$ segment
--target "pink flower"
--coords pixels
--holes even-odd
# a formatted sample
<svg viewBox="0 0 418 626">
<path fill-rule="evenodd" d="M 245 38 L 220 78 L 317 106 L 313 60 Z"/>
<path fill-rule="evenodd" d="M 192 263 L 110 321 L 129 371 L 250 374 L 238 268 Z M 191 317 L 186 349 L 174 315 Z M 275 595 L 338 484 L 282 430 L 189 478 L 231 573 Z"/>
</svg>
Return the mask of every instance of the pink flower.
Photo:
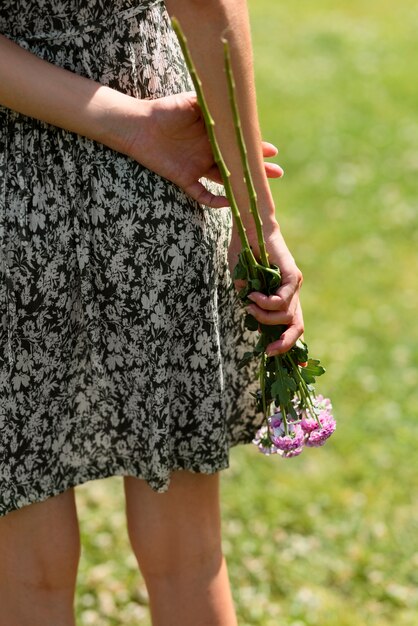
<svg viewBox="0 0 418 626">
<path fill-rule="evenodd" d="M 289 450 L 285 452 L 281 452 L 281 456 L 285 458 L 292 458 L 298 456 L 302 453 L 303 449 L 303 445 L 299 447 L 292 450 Z"/>
<path fill-rule="evenodd" d="M 304 433 L 300 425 L 293 422 L 288 422 L 287 433 L 280 413 L 277 413 L 268 419 L 269 425 L 270 437 L 274 446 L 285 453 L 296 450 L 303 445 Z"/>
<path fill-rule="evenodd" d="M 252 442 L 252 443 L 256 445 L 261 453 L 268 456 L 269 455 L 277 453 L 277 448 L 272 444 L 269 433 L 268 427 L 264 424 L 257 432 Z"/>
<path fill-rule="evenodd" d="M 324 398 L 320 393 L 315 399 L 315 405 L 320 409 L 326 409 L 329 413 L 332 409 L 332 404 L 330 399 L 328 398 Z"/>
<path fill-rule="evenodd" d="M 322 446 L 325 442 L 332 434 L 336 428 L 336 422 L 330 411 L 331 407 L 331 403 L 328 400 L 328 404 L 321 403 L 317 406 L 322 409 L 319 413 L 318 417 L 319 425 L 316 421 L 316 428 L 311 428 L 313 420 L 312 417 L 306 420 L 307 424 L 304 424 L 302 419 L 302 427 L 306 434 L 305 445 L 308 447 L 315 447 Z"/>
<path fill-rule="evenodd" d="M 310 413 L 306 412 L 300 423 L 301 427 L 305 434 L 308 434 L 315 430 L 317 430 L 319 426 L 318 421 L 316 417 L 311 415 Z"/>
<path fill-rule="evenodd" d="M 320 395 L 312 399 L 314 406 L 310 409 L 302 409 L 296 399 L 293 404 L 297 416 L 288 414 L 284 421 L 280 408 L 275 407 L 275 413 L 268 418 L 268 424 L 261 427 L 257 432 L 253 441 L 261 453 L 266 455 L 277 454 L 284 458 L 290 458 L 298 456 L 302 453 L 304 446 L 311 447 L 322 446 L 336 429 L 336 422 L 331 412 L 332 405 L 330 400 Z"/>
</svg>

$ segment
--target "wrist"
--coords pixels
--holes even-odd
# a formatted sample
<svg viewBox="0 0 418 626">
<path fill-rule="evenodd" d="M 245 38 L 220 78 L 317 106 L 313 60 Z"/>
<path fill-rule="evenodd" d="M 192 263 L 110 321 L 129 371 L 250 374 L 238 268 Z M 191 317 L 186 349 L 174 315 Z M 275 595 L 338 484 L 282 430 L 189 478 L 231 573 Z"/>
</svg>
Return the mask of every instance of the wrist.
<svg viewBox="0 0 418 626">
<path fill-rule="evenodd" d="M 91 104 L 95 121 L 93 133 L 95 140 L 121 153 L 132 156 L 133 145 L 141 145 L 140 137 L 146 127 L 146 123 L 150 115 L 151 106 L 149 101 L 134 98 L 118 91 L 107 87 L 102 87 L 97 91 L 97 96 Z"/>
<path fill-rule="evenodd" d="M 261 221 L 266 228 L 272 228 L 277 224 L 275 212 L 275 206 L 264 167 L 263 160 L 260 167 L 252 169 L 253 184 L 256 192 L 258 211 Z M 255 231 L 255 224 L 254 219 L 250 211 L 250 204 L 248 190 L 244 182 L 242 170 L 241 168 L 237 176 L 231 176 L 231 184 L 233 191 L 240 213 L 242 221 L 246 229 L 250 232 Z"/>
<path fill-rule="evenodd" d="M 269 207 L 259 208 L 259 212 L 261 221 L 263 234 L 265 239 L 271 237 L 272 234 L 280 230 L 280 228 L 276 218 L 274 206 L 271 208 Z M 249 242 L 253 245 L 257 240 L 257 232 L 254 220 L 252 215 L 248 213 L 243 221 Z"/>
<path fill-rule="evenodd" d="M 266 242 L 273 238 L 281 232 L 280 227 L 273 212 L 273 214 L 269 215 L 269 218 L 264 220 L 262 225 L 263 237 Z M 255 225 L 251 215 L 250 216 L 251 222 L 244 222 L 244 226 L 249 244 L 253 249 L 258 250 L 258 239 Z M 236 246 L 240 244 L 240 236 L 234 220 L 233 225 L 231 239 L 231 244 Z"/>
</svg>

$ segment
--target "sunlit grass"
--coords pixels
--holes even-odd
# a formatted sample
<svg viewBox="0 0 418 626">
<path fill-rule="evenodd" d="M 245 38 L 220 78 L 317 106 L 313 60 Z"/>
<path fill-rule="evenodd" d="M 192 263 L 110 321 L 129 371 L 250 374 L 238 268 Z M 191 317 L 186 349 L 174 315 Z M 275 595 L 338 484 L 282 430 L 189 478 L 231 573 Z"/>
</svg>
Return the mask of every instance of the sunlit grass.
<svg viewBox="0 0 418 626">
<path fill-rule="evenodd" d="M 415 457 L 418 441 L 418 337 L 417 322 L 418 170 L 417 57 L 418 6 L 414 0 L 367 2 L 359 0 L 282 3 L 264 0 L 251 1 L 260 114 L 265 138 L 278 144 L 286 176 L 274 185 L 280 223 L 305 276 L 303 295 L 307 336 L 313 355 L 318 355 L 329 370 L 317 386 L 333 399 L 339 430 L 323 449 L 305 451 L 301 457 L 287 461 L 263 457 L 247 447 L 233 451 L 231 470 L 223 476 L 223 494 L 225 544 L 241 626 L 415 626 L 418 613 L 418 465 Z M 85 550 L 79 581 L 78 604 L 79 625 L 114 626 L 149 625 L 144 588 L 128 549 L 120 479 L 85 486 L 78 492 Z"/>
</svg>

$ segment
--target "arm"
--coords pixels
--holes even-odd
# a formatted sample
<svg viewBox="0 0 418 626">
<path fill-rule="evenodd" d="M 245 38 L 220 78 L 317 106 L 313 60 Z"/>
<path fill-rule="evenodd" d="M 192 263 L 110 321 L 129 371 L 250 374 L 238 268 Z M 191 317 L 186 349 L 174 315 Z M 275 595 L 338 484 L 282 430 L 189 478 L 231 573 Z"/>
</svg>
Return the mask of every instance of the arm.
<svg viewBox="0 0 418 626">
<path fill-rule="evenodd" d="M 0 104 L 26 115 L 87 137 L 129 156 L 178 185 L 196 200 L 213 207 L 226 206 L 226 198 L 212 194 L 198 181 L 202 176 L 219 181 L 219 174 L 213 166 L 213 159 L 200 111 L 193 94 L 181 94 L 153 100 L 139 100 L 49 63 L 24 50 L 4 36 L 0 35 Z M 271 163 L 265 163 L 266 171 L 270 177 L 280 177 L 283 173 L 280 167 Z M 263 143 L 263 156 L 274 156 L 276 152 L 273 146 Z"/>
<path fill-rule="evenodd" d="M 127 126 L 131 117 L 141 122 L 146 118 L 149 112 L 145 106 L 130 97 L 40 59 L 35 55 L 26 51 L 4 36 L 0 34 L 0 104 L 23 114 L 101 142 L 119 151 L 124 151 L 124 145 L 128 139 L 121 130 Z"/>
<path fill-rule="evenodd" d="M 0 104 L 25 115 L 79 134 L 103 144 L 134 159 L 180 186 L 195 199 L 212 207 L 226 206 L 226 199 L 214 195 L 205 189 L 198 179 L 204 176 L 216 178 L 218 173 L 213 170 L 213 159 L 199 108 L 193 94 L 181 94 L 155 100 L 139 100 L 54 65 L 25 50 L 0 34 Z M 281 174 L 281 169 L 277 168 L 270 173 L 276 177 Z M 265 145 L 266 156 L 271 156 L 271 146 Z"/>
<path fill-rule="evenodd" d="M 286 352 L 302 333 L 303 324 L 298 295 L 302 277 L 284 241 L 275 217 L 275 208 L 264 167 L 256 102 L 249 22 L 246 0 L 165 0 L 169 13 L 177 17 L 187 38 L 189 47 L 203 86 L 208 105 L 215 122 L 215 132 L 227 166 L 231 173 L 231 184 L 240 209 L 250 242 L 257 254 L 257 243 L 255 230 L 249 210 L 247 191 L 244 183 L 240 157 L 236 142 L 223 67 L 223 54 L 221 38 L 226 37 L 229 41 L 243 131 L 247 146 L 251 170 L 258 199 L 270 259 L 280 267 L 282 274 L 282 284 L 276 296 L 267 297 L 260 294 L 253 294 L 254 303 L 248 310 L 260 322 L 268 324 L 287 324 L 288 328 L 279 341 L 270 346 L 272 353 Z M 240 246 L 235 229 L 230 248 L 231 266 L 235 265 Z"/>
<path fill-rule="evenodd" d="M 256 105 L 251 42 L 246 0 L 165 0 L 169 13 L 177 17 L 185 33 L 192 56 L 203 85 L 204 92 L 215 123 L 215 132 L 222 152 L 231 174 L 231 182 L 236 198 L 241 209 L 248 204 L 246 189 L 242 179 L 242 169 L 229 105 L 227 88 L 223 66 L 223 50 L 220 39 L 224 36 L 229 40 L 241 118 L 248 151 L 251 169 L 265 225 L 276 222 L 274 205 L 264 169 L 262 153 L 260 148 L 261 138 Z M 251 219 L 246 219 L 247 227 L 251 228 Z"/>
</svg>

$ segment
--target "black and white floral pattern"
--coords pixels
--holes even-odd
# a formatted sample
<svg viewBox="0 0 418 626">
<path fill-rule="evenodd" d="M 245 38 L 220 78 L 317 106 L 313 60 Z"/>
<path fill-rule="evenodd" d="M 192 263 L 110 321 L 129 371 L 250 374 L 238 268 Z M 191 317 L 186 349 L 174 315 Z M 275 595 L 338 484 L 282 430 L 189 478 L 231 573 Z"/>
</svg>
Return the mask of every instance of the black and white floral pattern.
<svg viewBox="0 0 418 626">
<path fill-rule="evenodd" d="M 229 446 L 250 441 L 260 423 L 253 413 L 254 372 L 247 368 L 238 373 L 235 365 L 249 345 L 225 260 L 231 223 L 228 210 L 213 210 L 197 205 L 172 184 L 128 158 L 94 142 L 0 107 L 0 515 L 46 498 L 85 481 L 111 475 L 131 475 L 145 478 L 154 490 L 167 490 L 171 470 L 179 468 L 208 473 L 227 467 Z M 0 0 L 0 31 L 39 57 L 139 98 L 154 98 L 191 89 L 163 2 L 147 0 Z"/>
</svg>

